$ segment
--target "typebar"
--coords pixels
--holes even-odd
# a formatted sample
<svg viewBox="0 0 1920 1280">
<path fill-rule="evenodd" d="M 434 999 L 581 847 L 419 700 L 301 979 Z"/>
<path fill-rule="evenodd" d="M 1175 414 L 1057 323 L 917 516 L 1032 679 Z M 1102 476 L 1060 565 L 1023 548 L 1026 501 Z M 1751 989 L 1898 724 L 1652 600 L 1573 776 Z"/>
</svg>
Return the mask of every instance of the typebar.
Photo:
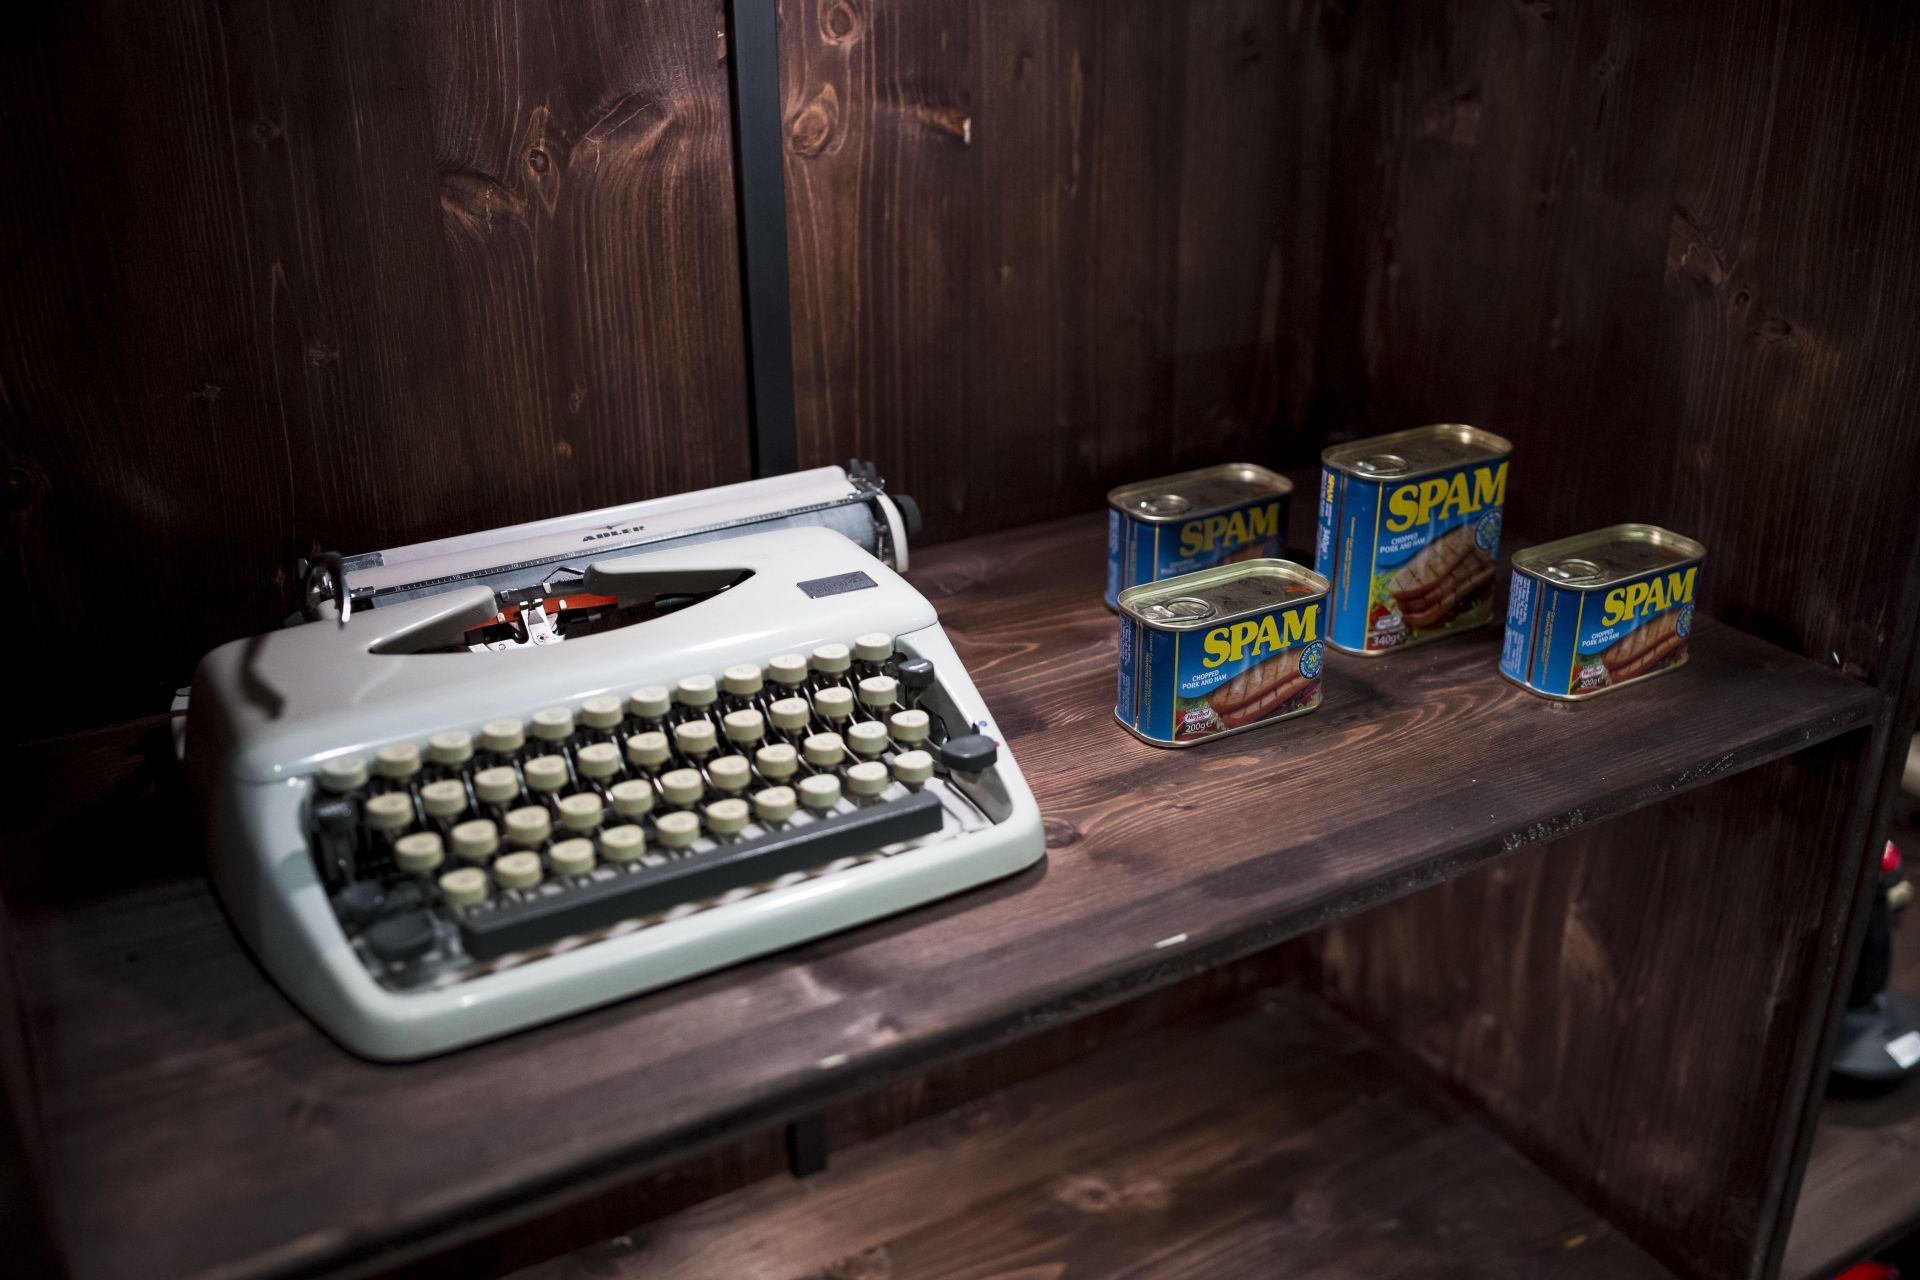
<svg viewBox="0 0 1920 1280">
<path fill-rule="evenodd" d="M 942 828 L 942 805 L 932 793 L 921 791 L 790 829 L 728 843 L 612 880 L 598 881 L 559 893 L 499 905 L 463 918 L 460 927 L 464 948 L 473 959 L 488 960 L 666 910 L 683 903 L 713 898 L 736 888 L 766 883 L 789 873 L 812 870 L 846 857 L 868 853 L 887 845 L 936 833 Z"/>
</svg>

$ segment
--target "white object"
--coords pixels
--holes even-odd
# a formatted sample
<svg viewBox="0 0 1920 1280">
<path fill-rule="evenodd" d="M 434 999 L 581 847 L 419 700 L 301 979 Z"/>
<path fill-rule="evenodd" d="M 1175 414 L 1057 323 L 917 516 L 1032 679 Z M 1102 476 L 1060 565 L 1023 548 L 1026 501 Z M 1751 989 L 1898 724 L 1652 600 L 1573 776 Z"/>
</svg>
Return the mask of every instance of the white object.
<svg viewBox="0 0 1920 1280">
<path fill-rule="evenodd" d="M 1038 807 L 1003 740 L 997 763 L 958 786 L 937 778 L 923 788 L 939 799 L 941 830 L 830 867 L 495 962 L 475 964 L 455 979 L 402 990 L 383 980 L 336 915 L 312 847 L 310 810 L 331 763 L 454 731 L 478 733 L 492 720 L 528 721 L 544 708 L 583 709 L 589 699 L 678 682 L 884 630 L 904 655 L 931 660 L 938 680 L 921 701 L 954 731 L 1002 737 L 925 598 L 893 571 L 840 534 L 818 528 L 795 528 L 598 563 L 606 575 L 750 570 L 749 575 L 709 599 L 632 626 L 508 652 L 404 652 L 409 637 L 492 614 L 495 596 L 485 586 L 459 589 L 355 612 L 349 625 L 307 624 L 222 646 L 203 659 L 194 680 L 184 754 L 209 827 L 212 877 L 240 932 L 290 998 L 344 1045 L 373 1059 L 402 1060 L 437 1053 L 583 1010 L 903 910 L 1018 871 L 1041 858 L 1044 844 Z M 607 845 L 595 876 L 627 874 L 653 853 L 636 828 Z M 451 852 L 464 859 L 481 843 L 477 823 L 454 830 Z M 690 815 L 657 819 L 665 845 L 687 838 Z M 439 878 L 451 893 L 482 891 L 456 870 Z M 531 854 L 497 868 L 524 882 Z M 776 797 L 766 820 L 782 819 L 792 793 Z M 562 892 L 544 880 L 533 892 Z M 631 813 L 615 790 L 614 809 Z"/>
</svg>

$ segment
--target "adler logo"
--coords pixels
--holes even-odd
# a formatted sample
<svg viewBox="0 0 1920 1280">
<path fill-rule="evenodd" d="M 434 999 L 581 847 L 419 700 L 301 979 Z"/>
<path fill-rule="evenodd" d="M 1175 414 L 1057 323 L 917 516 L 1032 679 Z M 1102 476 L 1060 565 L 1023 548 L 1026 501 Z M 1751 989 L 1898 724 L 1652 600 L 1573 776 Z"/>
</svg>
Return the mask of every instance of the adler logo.
<svg viewBox="0 0 1920 1280">
<path fill-rule="evenodd" d="M 1610 626 L 1634 617 L 1643 617 L 1651 613 L 1663 611 L 1674 605 L 1692 601 L 1697 566 L 1610 590 L 1606 596 L 1602 623 Z"/>
<path fill-rule="evenodd" d="M 580 539 L 584 542 L 588 542 L 613 538 L 644 531 L 644 526 L 629 526 L 585 535 Z"/>
<path fill-rule="evenodd" d="M 1487 505 L 1503 505 L 1508 466 L 1504 460 L 1495 467 L 1485 466 L 1457 472 L 1451 477 L 1436 477 L 1399 487 L 1388 497 L 1386 528 L 1399 532 L 1457 514 L 1476 512 Z"/>
<path fill-rule="evenodd" d="M 1202 665 L 1210 669 L 1247 657 L 1271 653 L 1298 643 L 1317 640 L 1317 613 L 1320 606 L 1316 603 L 1276 617 L 1270 614 L 1256 621 L 1250 619 L 1213 629 L 1204 637 Z"/>
<path fill-rule="evenodd" d="M 1229 546 L 1279 534 L 1279 502 L 1274 502 L 1257 507 L 1196 519 L 1183 525 L 1180 532 L 1180 555 L 1191 556 L 1214 549 L 1223 543 Z"/>
</svg>

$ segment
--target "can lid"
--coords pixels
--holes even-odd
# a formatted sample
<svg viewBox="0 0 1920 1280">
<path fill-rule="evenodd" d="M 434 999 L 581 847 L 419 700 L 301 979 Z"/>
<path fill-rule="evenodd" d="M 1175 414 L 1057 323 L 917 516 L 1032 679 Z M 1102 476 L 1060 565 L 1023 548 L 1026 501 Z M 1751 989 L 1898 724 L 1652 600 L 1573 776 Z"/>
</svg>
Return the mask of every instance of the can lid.
<svg viewBox="0 0 1920 1280">
<path fill-rule="evenodd" d="M 1237 562 L 1129 588 L 1118 594 L 1118 610 L 1157 630 L 1188 630 L 1291 607 L 1326 597 L 1329 582 L 1316 572 L 1289 561 L 1265 558 Z"/>
<path fill-rule="evenodd" d="M 1285 496 L 1292 490 L 1292 481 L 1265 467 L 1249 463 L 1229 463 L 1118 487 L 1108 494 L 1109 506 L 1145 523 L 1169 522 L 1225 511 L 1262 498 Z"/>
<path fill-rule="evenodd" d="M 1364 439 L 1330 447 L 1322 452 L 1323 465 L 1368 479 L 1407 478 L 1462 465 L 1507 457 L 1513 448 L 1505 438 L 1466 424 L 1436 424 Z"/>
<path fill-rule="evenodd" d="M 1517 551 L 1511 558 L 1515 570 L 1559 584 L 1587 589 L 1612 585 L 1646 573 L 1702 559 L 1706 549 L 1697 541 L 1650 524 L 1625 523 Z"/>
</svg>

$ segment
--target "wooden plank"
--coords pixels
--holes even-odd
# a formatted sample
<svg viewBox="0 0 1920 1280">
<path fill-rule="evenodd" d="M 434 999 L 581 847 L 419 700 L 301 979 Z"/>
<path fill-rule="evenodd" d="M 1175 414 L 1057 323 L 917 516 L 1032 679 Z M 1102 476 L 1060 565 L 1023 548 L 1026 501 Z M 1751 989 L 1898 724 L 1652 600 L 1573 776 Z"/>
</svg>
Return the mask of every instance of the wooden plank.
<svg viewBox="0 0 1920 1280">
<path fill-rule="evenodd" d="M 1781 1274 L 1791 1280 L 1822 1280 L 1920 1226 L 1920 1082 L 1911 1078 L 1898 1087 L 1877 1093 L 1839 1093 L 1824 1102 L 1787 1244 Z M 1892 988 L 1920 1000 L 1920 928 L 1911 909 L 1896 920 Z M 1910 859 L 1920 847 L 1920 831 L 1909 828 L 1898 837 Z"/>
<path fill-rule="evenodd" d="M 9 861 L 23 1011 L 30 1023 L 61 1236 L 79 1275 L 311 1268 L 431 1246 L 586 1194 L 674 1151 L 780 1120 L 958 1055 L 1021 1037 L 1471 869 L 1865 725 L 1880 706 L 1872 691 L 1723 626 L 1702 623 L 1689 667 L 1635 691 L 1573 706 L 1533 698 L 1497 677 L 1494 633 L 1410 652 L 1393 661 L 1331 663 L 1325 708 L 1298 723 L 1191 752 L 1159 751 L 1131 740 L 1111 722 L 1114 625 L 1097 598 L 1104 544 L 1097 516 L 950 546 L 916 559 L 915 579 L 932 600 L 1005 730 L 1048 819 L 1047 865 L 949 903 L 434 1062 L 387 1068 L 352 1059 L 325 1040 L 267 985 L 231 936 L 203 880 L 188 819 L 121 733 L 27 753 L 7 778 L 27 796 L 63 796 Z M 156 833 L 154 845 L 52 857 L 52 849 L 89 848 L 100 823 Z"/>
<path fill-rule="evenodd" d="M 160 710 L 213 643 L 274 627 L 294 607 L 293 560 L 320 548 L 359 552 L 745 478 L 747 463 L 726 79 L 713 3 L 644 0 L 592 6 L 497 3 L 350 8 L 293 0 L 227 10 L 168 0 L 123 13 L 105 4 L 66 6 L 23 27 L 0 55 L 0 131 L 21 180 L 0 193 L 0 438 L 11 532 L 0 583 L 16 604 L 19 659 L 40 674 L 16 694 L 23 737 Z"/>
<path fill-rule="evenodd" d="M 1310 391 L 1318 294 L 1324 156 L 1332 142 L 1316 108 L 1331 82 L 1319 4 L 1289 8 L 1247 0 L 1187 4 L 807 0 L 787 7 L 781 35 L 788 128 L 788 207 L 801 459 L 815 463 L 868 455 L 926 510 L 929 542 L 1092 507 L 1113 484 L 1242 454 L 1264 462 L 1288 451 Z"/>
<path fill-rule="evenodd" d="M 1667 1274 L 1588 1210 L 1361 1035 L 1297 992 L 1272 991 L 1257 1010 L 1207 1031 L 1160 1031 L 1121 1044 L 1109 1053 L 843 1153 L 829 1170 L 802 1183 L 779 1177 L 517 1275 L 517 1280 L 551 1280 L 586 1275 L 664 1280 L 723 1275 L 741 1280 L 905 1276 L 936 1280 L 989 1276 L 1292 1277 L 1338 1275 L 1564 1277 L 1661 1276 Z"/>
</svg>

